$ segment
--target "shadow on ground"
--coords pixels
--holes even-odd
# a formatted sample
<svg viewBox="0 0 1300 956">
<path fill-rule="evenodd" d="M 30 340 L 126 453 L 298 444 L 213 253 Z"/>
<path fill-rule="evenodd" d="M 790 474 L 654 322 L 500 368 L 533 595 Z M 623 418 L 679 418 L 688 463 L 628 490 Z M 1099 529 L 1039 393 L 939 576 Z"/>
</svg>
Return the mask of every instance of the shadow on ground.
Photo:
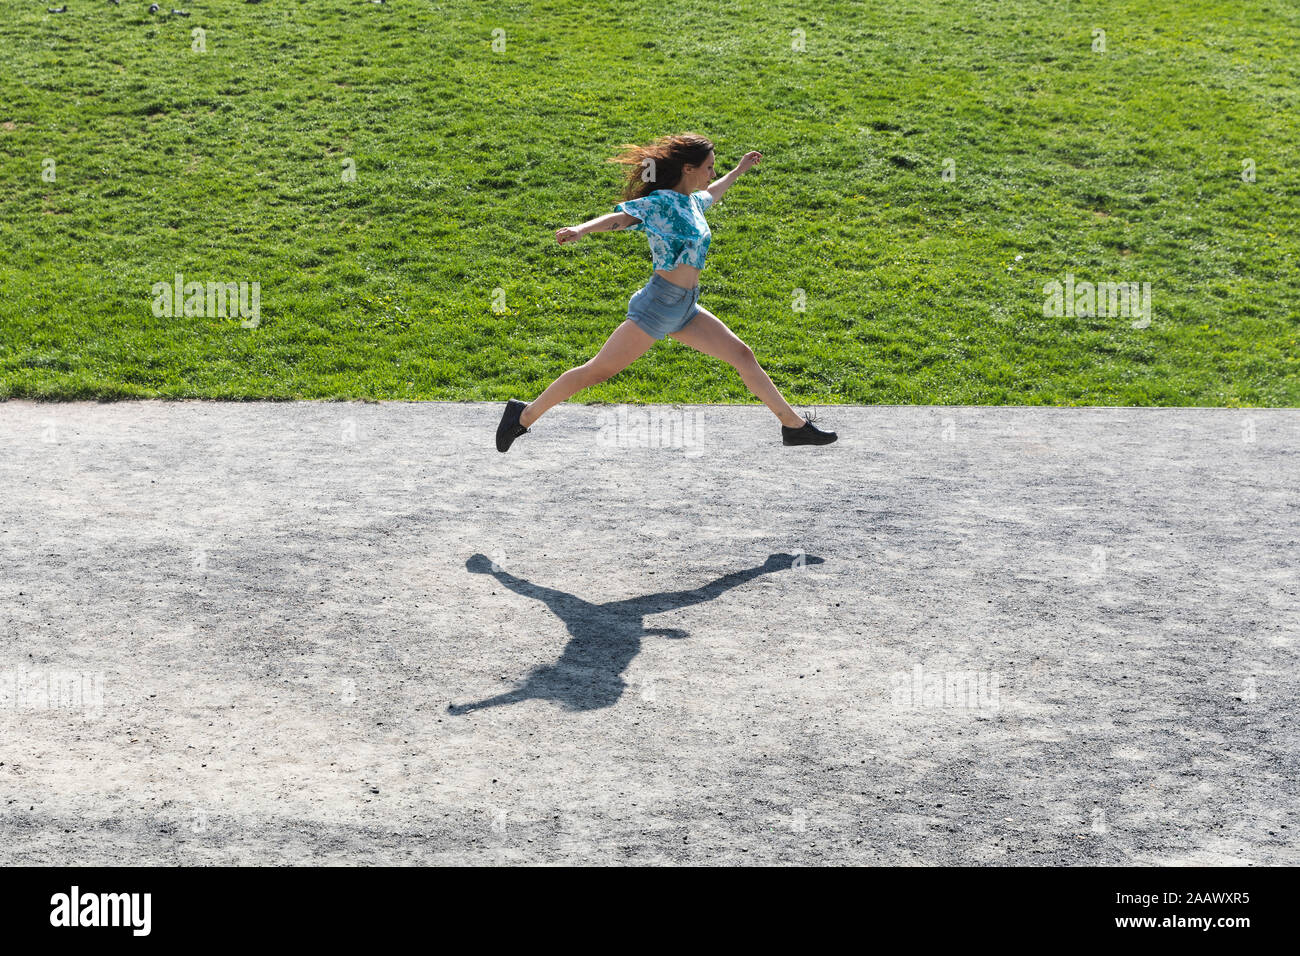
<svg viewBox="0 0 1300 956">
<path fill-rule="evenodd" d="M 496 568 L 486 556 L 477 553 L 465 562 L 469 572 L 492 574 L 499 582 L 517 593 L 543 601 L 562 620 L 572 637 L 555 665 L 535 668 L 516 689 L 471 703 L 448 705 L 448 712 L 457 714 L 534 699 L 553 700 L 572 710 L 593 710 L 614 705 L 627 687 L 621 676 L 640 650 L 643 636 L 659 636 L 677 639 L 689 636 L 688 632 L 674 628 L 645 628 L 644 616 L 711 601 L 723 593 L 761 575 L 791 568 L 797 559 L 809 564 L 825 563 L 822 557 L 774 553 L 761 565 L 727 574 L 696 589 L 656 593 L 598 605 L 557 589 L 534 584 Z"/>
</svg>

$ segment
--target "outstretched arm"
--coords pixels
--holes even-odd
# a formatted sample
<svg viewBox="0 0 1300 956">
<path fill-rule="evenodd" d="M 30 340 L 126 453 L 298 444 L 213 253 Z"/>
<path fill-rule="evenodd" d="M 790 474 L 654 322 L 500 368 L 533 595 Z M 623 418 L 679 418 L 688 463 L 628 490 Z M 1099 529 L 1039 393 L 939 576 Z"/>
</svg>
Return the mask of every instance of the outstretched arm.
<svg viewBox="0 0 1300 956">
<path fill-rule="evenodd" d="M 491 573 L 502 585 L 520 594 L 541 600 L 553 606 L 559 601 L 565 599 L 586 603 L 564 591 L 532 583 L 520 578 L 498 567 L 494 568 L 491 560 L 482 554 L 476 554 L 466 561 L 466 569 L 473 573 Z"/>
<path fill-rule="evenodd" d="M 561 244 L 576 241 L 583 235 L 593 232 L 614 231 L 625 229 L 632 224 L 640 222 L 637 218 L 622 212 L 615 212 L 588 221 L 578 226 L 560 228 L 556 233 L 557 242 Z"/>
<path fill-rule="evenodd" d="M 666 592 L 641 596 L 605 604 L 606 609 L 618 605 L 628 608 L 630 612 L 643 615 L 681 608 L 711 600 L 728 590 L 764 574 L 791 569 L 798 556 L 787 553 L 771 554 L 762 565 L 730 573 L 696 589 Z M 826 559 L 813 555 L 804 555 L 804 564 L 821 564 Z"/>
<path fill-rule="evenodd" d="M 722 198 L 725 193 L 736 181 L 740 176 L 761 160 L 762 154 L 758 151 L 750 151 L 744 155 L 738 164 L 734 169 L 707 188 L 715 203 Z"/>
</svg>

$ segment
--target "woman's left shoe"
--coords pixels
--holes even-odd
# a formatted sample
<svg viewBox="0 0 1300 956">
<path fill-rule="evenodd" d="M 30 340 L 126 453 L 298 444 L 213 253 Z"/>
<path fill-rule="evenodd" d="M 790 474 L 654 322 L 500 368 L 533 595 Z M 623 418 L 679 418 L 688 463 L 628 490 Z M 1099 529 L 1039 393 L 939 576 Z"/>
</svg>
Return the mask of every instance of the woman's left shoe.
<svg viewBox="0 0 1300 956">
<path fill-rule="evenodd" d="M 804 415 L 805 424 L 800 427 L 781 426 L 783 446 L 812 444 L 817 445 L 829 444 L 838 440 L 835 432 L 822 431 L 812 423 L 816 420 L 814 415 Z"/>
<path fill-rule="evenodd" d="M 520 416 L 528 403 L 512 398 L 507 403 L 496 433 L 496 445 L 499 452 L 506 452 L 517 437 L 530 431 L 520 423 Z"/>
</svg>

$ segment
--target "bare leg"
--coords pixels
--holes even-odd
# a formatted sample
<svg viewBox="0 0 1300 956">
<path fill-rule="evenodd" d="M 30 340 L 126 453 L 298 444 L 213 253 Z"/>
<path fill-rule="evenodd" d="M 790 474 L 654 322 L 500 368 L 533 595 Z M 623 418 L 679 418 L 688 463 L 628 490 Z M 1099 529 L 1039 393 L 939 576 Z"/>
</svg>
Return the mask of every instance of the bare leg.
<svg viewBox="0 0 1300 956">
<path fill-rule="evenodd" d="M 630 320 L 625 320 L 609 337 L 598 353 L 589 361 L 562 374 L 522 411 L 519 421 L 526 427 L 530 427 L 539 417 L 556 404 L 562 403 L 581 390 L 608 379 L 627 367 L 655 343 L 655 339 Z"/>
<path fill-rule="evenodd" d="M 802 427 L 805 421 L 787 402 L 757 361 L 751 349 L 711 312 L 700 307 L 700 312 L 683 329 L 670 336 L 704 353 L 725 361 L 736 369 L 745 385 L 778 417 L 782 424 L 792 427 Z"/>
</svg>

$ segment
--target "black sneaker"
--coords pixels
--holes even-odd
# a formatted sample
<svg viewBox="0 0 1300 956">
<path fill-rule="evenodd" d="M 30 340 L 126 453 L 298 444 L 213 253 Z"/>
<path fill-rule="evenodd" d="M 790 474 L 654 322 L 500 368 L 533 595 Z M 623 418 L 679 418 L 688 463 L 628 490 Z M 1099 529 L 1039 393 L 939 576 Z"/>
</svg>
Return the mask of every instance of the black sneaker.
<svg viewBox="0 0 1300 956">
<path fill-rule="evenodd" d="M 805 417 L 805 424 L 797 428 L 781 425 L 783 446 L 811 444 L 819 445 L 832 443 L 838 439 L 835 432 L 822 431 L 814 426 L 815 416 L 808 413 Z"/>
<path fill-rule="evenodd" d="M 523 426 L 520 422 L 521 413 L 528 403 L 515 399 L 508 400 L 496 433 L 496 446 L 499 452 L 506 452 L 517 437 L 528 432 L 528 428 Z"/>
</svg>

